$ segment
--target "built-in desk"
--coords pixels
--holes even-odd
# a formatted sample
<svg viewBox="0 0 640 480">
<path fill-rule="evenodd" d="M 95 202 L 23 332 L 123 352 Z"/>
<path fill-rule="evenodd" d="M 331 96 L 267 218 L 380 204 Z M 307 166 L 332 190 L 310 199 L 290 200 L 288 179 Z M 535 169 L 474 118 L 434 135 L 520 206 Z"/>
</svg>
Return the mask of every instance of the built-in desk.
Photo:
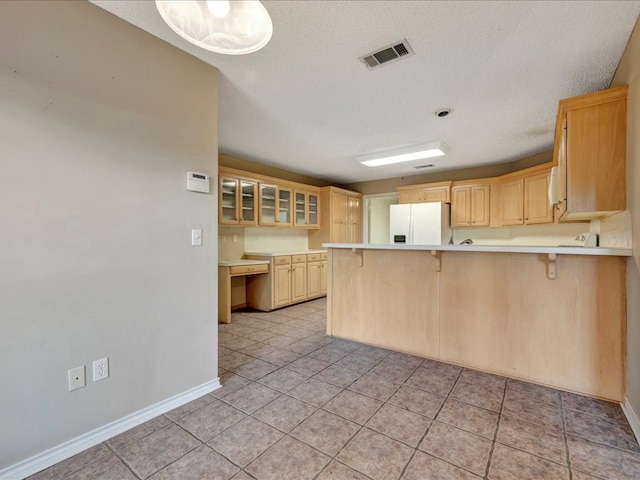
<svg viewBox="0 0 640 480">
<path fill-rule="evenodd" d="M 230 323 L 231 319 L 231 277 L 264 274 L 269 273 L 269 261 L 239 259 L 241 260 L 224 261 L 220 261 L 218 265 L 218 319 L 219 323 Z"/>
</svg>

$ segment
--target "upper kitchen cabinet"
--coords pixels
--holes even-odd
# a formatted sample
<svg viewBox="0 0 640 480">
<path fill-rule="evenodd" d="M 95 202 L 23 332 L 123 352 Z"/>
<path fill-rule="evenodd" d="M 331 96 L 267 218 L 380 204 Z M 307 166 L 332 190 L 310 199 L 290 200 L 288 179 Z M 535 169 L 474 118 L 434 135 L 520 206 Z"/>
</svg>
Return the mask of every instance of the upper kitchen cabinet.
<svg viewBox="0 0 640 480">
<path fill-rule="evenodd" d="M 316 191 L 312 192 L 303 190 L 294 190 L 295 206 L 294 224 L 296 227 L 315 228 L 319 228 L 319 193 Z"/>
<path fill-rule="evenodd" d="M 479 181 L 474 181 L 470 183 L 466 182 L 455 182 L 451 189 L 451 227 L 471 227 L 490 226 L 491 187 L 491 183 Z"/>
<path fill-rule="evenodd" d="M 547 223 L 553 223 L 553 212 L 548 193 L 549 188 L 551 165 L 545 164 L 500 177 L 500 225 L 504 226 L 515 225 L 525 225 Z"/>
<path fill-rule="evenodd" d="M 257 182 L 252 180 L 224 174 L 220 174 L 219 179 L 218 211 L 219 217 L 219 224 L 224 225 L 257 225 Z"/>
<path fill-rule="evenodd" d="M 580 221 L 598 218 L 626 209 L 626 199 L 625 167 L 626 159 L 626 107 L 627 87 L 623 86 L 560 101 L 556 126 L 554 150 L 554 161 L 558 166 L 558 191 L 557 216 L 561 222 Z"/>
<path fill-rule="evenodd" d="M 292 206 L 293 190 L 276 184 L 261 183 L 260 186 L 259 205 L 259 225 L 264 226 L 271 226 L 290 227 L 293 225 L 292 218 Z"/>
<path fill-rule="evenodd" d="M 441 182 L 408 186 L 398 187 L 399 199 L 399 204 L 416 203 L 441 202 L 450 202 L 450 189 L 452 182 L 447 180 L 446 182 Z"/>
<path fill-rule="evenodd" d="M 323 243 L 362 243 L 362 237 L 361 221 L 362 215 L 362 195 L 359 193 L 334 187 L 322 187 L 320 191 L 320 228 L 309 233 L 309 248 L 321 248 Z"/>
</svg>

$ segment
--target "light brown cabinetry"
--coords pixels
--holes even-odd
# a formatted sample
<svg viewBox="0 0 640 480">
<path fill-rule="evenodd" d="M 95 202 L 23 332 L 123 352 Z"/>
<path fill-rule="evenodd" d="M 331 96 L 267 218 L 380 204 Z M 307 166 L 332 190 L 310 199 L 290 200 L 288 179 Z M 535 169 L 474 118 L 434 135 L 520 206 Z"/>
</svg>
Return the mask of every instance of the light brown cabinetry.
<svg viewBox="0 0 640 480">
<path fill-rule="evenodd" d="M 319 229 L 320 213 L 319 188 L 312 186 L 220 166 L 219 171 L 218 206 L 218 225 L 226 225 L 288 227 L 311 229 Z"/>
<path fill-rule="evenodd" d="M 626 100 L 628 87 L 623 86 L 560 101 L 556 126 L 554 150 L 554 161 L 558 166 L 559 181 L 558 185 L 559 201 L 556 207 L 558 216 L 560 222 L 581 221 L 602 217 L 626 209 L 626 185 L 625 181 L 626 169 Z"/>
<path fill-rule="evenodd" d="M 294 206 L 294 225 L 297 227 L 313 227 L 317 228 L 319 225 L 319 194 L 300 190 L 294 190 L 294 197 L 295 201 Z"/>
<path fill-rule="evenodd" d="M 501 226 L 553 223 L 553 211 L 549 199 L 550 168 L 546 166 L 543 168 L 535 167 L 512 174 L 503 176 L 500 183 L 500 205 L 501 215 L 500 222 Z"/>
<path fill-rule="evenodd" d="M 259 224 L 262 226 L 292 226 L 292 197 L 293 193 L 291 189 L 274 184 L 260 183 L 259 188 L 260 193 L 259 198 Z"/>
<path fill-rule="evenodd" d="M 401 187 L 397 188 L 399 195 L 399 204 L 414 203 L 443 202 L 450 202 L 450 189 L 452 182 L 447 180 L 446 182 L 441 182 Z"/>
<path fill-rule="evenodd" d="M 228 175 L 220 175 L 219 180 L 218 223 L 222 225 L 257 225 L 257 182 L 252 180 Z"/>
<path fill-rule="evenodd" d="M 490 225 L 490 210 L 491 184 L 455 184 L 451 189 L 451 227 L 477 227 Z"/>
<path fill-rule="evenodd" d="M 307 299 L 307 262 L 306 255 L 292 255 L 291 278 L 291 303 L 296 303 Z"/>
<path fill-rule="evenodd" d="M 265 275 L 258 275 L 247 278 L 247 305 L 262 311 L 267 311 L 326 295 L 327 272 L 326 265 L 326 254 L 315 253 L 317 254 L 302 254 L 273 256 L 247 255 L 247 259 L 270 261 L 269 273 Z"/>
<path fill-rule="evenodd" d="M 362 238 L 361 220 L 362 216 L 362 194 L 334 187 L 322 187 L 320 191 L 320 209 L 321 215 L 320 228 L 309 233 L 309 248 L 321 248 L 323 243 L 360 243 Z"/>
<path fill-rule="evenodd" d="M 326 295 L 327 291 L 327 254 L 324 253 L 307 254 L 307 299 L 317 298 Z"/>
</svg>

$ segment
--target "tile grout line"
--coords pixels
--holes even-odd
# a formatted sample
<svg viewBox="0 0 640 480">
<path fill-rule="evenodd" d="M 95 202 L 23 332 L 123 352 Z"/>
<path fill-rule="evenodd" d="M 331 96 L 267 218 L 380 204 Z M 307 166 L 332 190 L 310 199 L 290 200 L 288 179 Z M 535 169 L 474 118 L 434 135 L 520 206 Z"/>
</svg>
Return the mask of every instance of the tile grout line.
<svg viewBox="0 0 640 480">
<path fill-rule="evenodd" d="M 494 433 L 494 437 L 491 446 L 487 463 L 485 470 L 485 474 L 483 478 L 486 480 L 488 480 L 490 470 L 497 441 L 497 437 L 500 425 L 502 419 L 502 415 L 506 398 L 506 393 L 507 389 L 508 381 L 509 380 L 505 379 L 503 390 L 502 399 Z"/>
</svg>

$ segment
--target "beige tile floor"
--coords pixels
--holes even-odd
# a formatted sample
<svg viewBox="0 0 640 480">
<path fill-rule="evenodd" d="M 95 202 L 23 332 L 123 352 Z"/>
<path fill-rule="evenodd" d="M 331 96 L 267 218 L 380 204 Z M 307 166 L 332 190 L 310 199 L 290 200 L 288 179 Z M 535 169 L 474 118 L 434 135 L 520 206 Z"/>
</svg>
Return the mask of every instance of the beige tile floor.
<svg viewBox="0 0 640 480">
<path fill-rule="evenodd" d="M 219 366 L 223 388 L 148 422 L 35 475 L 30 479 L 107 480 L 149 479 L 270 480 L 474 480 L 549 480 L 640 479 L 640 448 L 618 405 L 441 363 L 325 336 L 325 298 L 269 313 L 251 312 L 233 314 L 232 324 L 219 326 Z"/>
</svg>

